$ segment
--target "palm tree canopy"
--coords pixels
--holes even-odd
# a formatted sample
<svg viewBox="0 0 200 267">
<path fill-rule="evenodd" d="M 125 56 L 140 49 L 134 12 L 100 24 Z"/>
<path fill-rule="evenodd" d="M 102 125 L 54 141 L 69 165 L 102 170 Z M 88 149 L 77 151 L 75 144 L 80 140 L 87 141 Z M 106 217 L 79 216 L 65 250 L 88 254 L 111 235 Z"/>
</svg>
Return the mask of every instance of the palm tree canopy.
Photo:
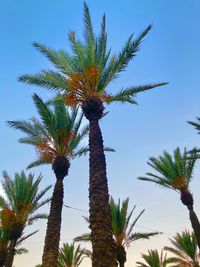
<svg viewBox="0 0 200 267">
<path fill-rule="evenodd" d="M 160 256 L 157 250 L 148 250 L 148 254 L 142 254 L 142 257 L 145 262 L 146 263 L 138 262 L 137 263 L 137 267 L 166 267 L 168 264 L 169 263 L 167 258 L 167 254 L 163 255 L 163 251 L 161 251 L 161 255 Z"/>
<path fill-rule="evenodd" d="M 110 202 L 111 212 L 112 224 L 113 234 L 117 245 L 129 246 L 132 242 L 137 240 L 140 239 L 149 239 L 149 237 L 155 235 L 159 234 L 159 232 L 144 233 L 136 232 L 132 233 L 135 225 L 143 213 L 144 211 L 143 209 L 131 224 L 130 222 L 131 218 L 136 206 L 132 209 L 130 213 L 128 213 L 129 198 L 128 198 L 122 202 L 122 205 L 119 198 L 118 203 L 114 202 L 113 198 L 111 196 Z"/>
<path fill-rule="evenodd" d="M 80 245 L 76 247 L 75 247 L 74 243 L 70 244 L 66 243 L 64 243 L 62 248 L 60 249 L 58 261 L 58 267 L 78 267 L 81 263 L 82 262 L 84 257 L 87 256 L 87 250 L 80 247 Z"/>
<path fill-rule="evenodd" d="M 133 209 L 132 209 L 130 213 L 128 213 L 129 198 L 128 198 L 121 203 L 119 199 L 117 204 L 116 204 L 111 196 L 110 203 L 113 234 L 115 242 L 118 246 L 122 246 L 127 247 L 133 242 L 140 239 L 149 239 L 149 237 L 159 234 L 161 233 L 157 232 L 144 233 L 138 232 L 133 232 L 134 227 L 141 216 L 143 214 L 144 210 L 141 211 L 138 216 L 134 219 L 132 223 L 130 223 L 133 213 L 136 207 L 135 205 Z M 91 235 L 88 233 L 80 235 L 73 240 L 76 242 L 82 241 L 86 242 L 91 241 Z M 89 223 L 89 219 L 87 217 L 83 217 L 87 223 Z"/>
<path fill-rule="evenodd" d="M 20 130 L 26 134 L 26 137 L 19 139 L 19 142 L 32 145 L 35 147 L 39 158 L 28 166 L 29 168 L 43 164 L 52 164 L 55 158 L 59 156 L 67 157 L 69 159 L 85 154 L 88 150 L 88 146 L 79 148 L 79 145 L 83 138 L 87 135 L 88 131 L 88 125 L 80 129 L 83 116 L 78 114 L 78 108 L 73 108 L 71 112 L 67 109 L 62 101 L 55 101 L 53 104 L 54 109 L 52 110 L 48 104 L 44 103 L 40 97 L 34 94 L 33 99 L 42 122 L 34 118 L 30 122 L 26 121 L 9 121 L 8 124 L 9 126 Z"/>
<path fill-rule="evenodd" d="M 0 205 L 2 220 L 2 226 L 5 231 L 8 231 L 8 235 L 19 235 L 18 231 L 21 233 L 27 225 L 32 224 L 36 220 L 44 218 L 47 218 L 47 215 L 43 213 L 37 213 L 38 209 L 50 201 L 49 198 L 42 200 L 47 191 L 52 187 L 50 185 L 39 192 L 39 186 L 43 175 L 39 175 L 34 182 L 34 175 L 30 174 L 26 175 L 23 171 L 20 173 L 16 173 L 14 179 L 11 178 L 5 170 L 3 174 L 2 186 L 6 197 L 0 196 Z M 20 243 L 28 237 L 23 237 Z M 33 233 L 29 235 L 28 236 L 32 235 Z M 21 237 L 21 235 L 17 238 Z"/>
<path fill-rule="evenodd" d="M 150 157 L 148 164 L 158 173 L 154 174 L 150 172 L 146 173 L 147 177 L 139 177 L 138 179 L 142 180 L 147 181 L 153 182 L 164 187 L 173 189 L 179 191 L 186 189 L 188 189 L 190 181 L 191 181 L 196 160 L 196 155 L 197 151 L 193 150 L 189 158 L 185 148 L 182 154 L 180 150 L 181 149 L 177 148 L 174 151 L 173 156 L 169 154 L 169 153 L 165 151 L 162 156 L 157 157 L 159 158 Z"/>
<path fill-rule="evenodd" d="M 46 56 L 51 63 L 55 66 L 56 70 L 54 71 L 45 70 L 37 74 L 25 75 L 21 76 L 18 80 L 26 83 L 44 87 L 57 92 L 61 93 L 66 104 L 72 106 L 83 103 L 81 102 L 90 97 L 95 97 L 104 102 L 109 103 L 114 101 L 125 102 L 136 104 L 135 95 L 140 92 L 164 85 L 167 83 L 161 83 L 149 84 L 141 86 L 135 86 L 128 88 L 123 88 L 115 94 L 107 93 L 107 87 L 110 82 L 117 78 L 119 74 L 125 70 L 129 62 L 135 57 L 143 39 L 151 29 L 151 25 L 148 26 L 137 38 L 133 39 L 133 34 L 129 37 L 120 53 L 111 55 L 111 49 L 107 49 L 107 43 L 106 22 L 105 15 L 103 16 L 100 35 L 96 36 L 93 29 L 90 13 L 87 5 L 84 2 L 84 43 L 76 38 L 75 32 L 71 31 L 69 34 L 69 41 L 72 49 L 72 53 L 68 53 L 63 50 L 56 51 L 44 45 L 37 43 L 33 44 L 40 52 Z"/>
<path fill-rule="evenodd" d="M 178 232 L 177 235 L 172 239 L 170 239 L 171 243 L 172 243 L 173 247 L 166 246 L 164 249 L 169 252 L 173 253 L 175 255 L 172 257 L 170 257 L 171 262 L 177 264 L 173 266 L 180 266 L 178 267 L 185 266 L 191 267 L 195 266 L 195 267 L 199 266 L 198 261 L 199 263 L 199 253 L 197 244 L 194 233 L 190 233 L 190 232 L 186 230 L 180 234 Z"/>
</svg>

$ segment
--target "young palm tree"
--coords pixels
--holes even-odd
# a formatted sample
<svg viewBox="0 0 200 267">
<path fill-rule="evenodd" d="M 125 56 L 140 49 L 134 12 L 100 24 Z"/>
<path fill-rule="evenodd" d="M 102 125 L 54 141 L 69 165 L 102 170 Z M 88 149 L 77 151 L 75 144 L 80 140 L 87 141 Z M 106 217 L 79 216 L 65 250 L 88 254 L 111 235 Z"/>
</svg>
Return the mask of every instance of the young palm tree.
<svg viewBox="0 0 200 267">
<path fill-rule="evenodd" d="M 110 202 L 112 225 L 113 233 L 116 250 L 116 258 L 118 262 L 120 267 L 124 267 L 124 265 L 126 261 L 126 248 L 128 248 L 131 243 L 137 240 L 142 239 L 149 239 L 149 237 L 159 234 L 159 232 L 142 233 L 140 232 L 133 232 L 134 227 L 141 215 L 142 215 L 144 211 L 143 209 L 131 224 L 130 222 L 131 218 L 136 206 L 132 209 L 130 213 L 128 213 L 128 210 L 129 198 L 122 202 L 122 206 L 120 200 L 116 204 L 114 201 L 112 197 L 111 196 Z M 80 236 L 79 236 L 74 239 L 74 241 L 91 241 L 91 235 L 89 234 L 84 234 Z M 84 217 L 87 222 L 89 223 L 89 219 Z"/>
<path fill-rule="evenodd" d="M 149 181 L 159 185 L 165 188 L 169 188 L 174 190 L 180 194 L 180 198 L 183 204 L 188 208 L 189 212 L 190 219 L 193 229 L 197 242 L 199 249 L 200 247 L 200 224 L 196 214 L 193 208 L 193 202 L 194 202 L 192 194 L 189 189 L 189 185 L 192 179 L 193 172 L 195 163 L 197 159 L 196 158 L 196 151 L 191 152 L 191 156 L 189 159 L 186 150 L 182 153 L 179 148 L 174 149 L 174 154 L 172 157 L 168 152 L 164 152 L 163 156 L 159 156 L 158 158 L 150 157 L 148 164 L 159 174 L 147 173 L 147 177 L 139 177 L 140 180 Z"/>
<path fill-rule="evenodd" d="M 182 266 L 189 267 L 199 267 L 199 252 L 196 240 L 194 233 L 190 233 L 190 232 L 186 230 L 180 234 L 178 232 L 177 235 L 172 239 L 170 239 L 171 243 L 172 243 L 173 247 L 168 247 L 167 245 L 164 249 L 169 252 L 173 253 L 175 256 L 169 258 L 170 262 L 175 264 L 177 264 L 172 266 L 177 267 L 184 267 Z"/>
<path fill-rule="evenodd" d="M 39 219 L 47 218 L 47 215 L 42 213 L 37 213 L 38 209 L 50 201 L 50 199 L 41 200 L 47 192 L 51 187 L 50 185 L 40 192 L 39 191 L 39 186 L 42 178 L 41 174 L 34 182 L 34 175 L 30 174 L 26 175 L 23 171 L 20 173 L 16 173 L 14 179 L 9 176 L 7 172 L 4 171 L 2 184 L 6 197 L 0 196 L 0 202 L 1 216 L 2 230 L 6 233 L 6 237 L 9 241 L 8 251 L 5 264 L 5 267 L 12 267 L 12 265 L 17 246 L 22 243 L 25 239 L 31 236 L 37 232 L 36 231 L 26 236 L 23 236 L 26 226 L 30 224 Z"/>
<path fill-rule="evenodd" d="M 39 158 L 28 166 L 29 168 L 43 164 L 51 164 L 56 177 L 56 181 L 53 194 L 51 201 L 50 213 L 48 219 L 43 256 L 43 261 L 42 263 L 43 267 L 57 266 L 57 262 L 59 249 L 60 232 L 61 224 L 61 215 L 63 203 L 63 179 L 68 173 L 70 165 L 70 160 L 85 153 L 87 151 L 87 147 L 78 148 L 81 141 L 88 132 L 88 126 L 85 126 L 81 131 L 80 127 L 83 115 L 78 116 L 78 109 L 73 109 L 71 114 L 66 108 L 62 101 L 56 101 L 54 104 L 54 111 L 35 94 L 33 97 L 34 102 L 40 115 L 42 123 L 34 118 L 31 122 L 23 121 L 12 121 L 8 122 L 11 127 L 18 129 L 25 133 L 26 137 L 20 139 L 19 142 L 33 145 L 36 149 Z"/>
<path fill-rule="evenodd" d="M 88 252 L 87 251 L 86 249 L 81 249 L 80 245 L 76 247 L 75 247 L 74 243 L 72 244 L 64 243 L 62 248 L 60 250 L 58 260 L 58 267 L 78 267 L 86 256 Z"/>
<path fill-rule="evenodd" d="M 167 254 L 163 255 L 163 251 L 161 251 L 161 255 L 160 256 L 157 250 L 148 250 L 148 254 L 142 254 L 142 257 L 145 262 L 146 263 L 138 262 L 137 263 L 137 267 L 164 267 L 168 266 L 169 263 L 167 258 Z"/>
<path fill-rule="evenodd" d="M 103 103 L 109 104 L 112 102 L 116 102 L 136 104 L 135 97 L 137 93 L 167 84 L 165 83 L 147 84 L 147 85 L 124 88 L 113 94 L 108 92 L 107 88 L 111 81 L 117 78 L 119 74 L 125 70 L 128 64 L 135 56 L 143 39 L 151 29 L 151 24 L 133 41 L 133 34 L 129 37 L 122 50 L 118 55 L 115 54 L 111 56 L 111 49 L 107 49 L 107 35 L 105 27 L 105 14 L 103 17 L 100 36 L 96 36 L 94 33 L 89 10 L 84 2 L 84 22 L 85 26 L 84 37 L 84 42 L 79 41 L 76 37 L 74 32 L 69 32 L 69 39 L 72 49 L 72 55 L 62 50 L 56 51 L 38 43 L 34 43 L 34 46 L 48 58 L 56 67 L 56 71 L 43 71 L 37 74 L 20 76 L 19 80 L 28 84 L 38 85 L 60 93 L 66 104 L 70 106 L 80 105 L 86 118 L 89 120 L 89 131 L 90 169 L 89 194 L 90 216 L 90 226 L 92 234 L 93 258 L 93 267 L 116 266 L 116 262 L 113 261 L 114 257 L 114 243 L 112 237 L 112 230 L 109 206 L 109 197 L 106 170 L 106 163 L 103 148 L 103 140 L 99 122 L 102 117 L 104 109 Z"/>
</svg>

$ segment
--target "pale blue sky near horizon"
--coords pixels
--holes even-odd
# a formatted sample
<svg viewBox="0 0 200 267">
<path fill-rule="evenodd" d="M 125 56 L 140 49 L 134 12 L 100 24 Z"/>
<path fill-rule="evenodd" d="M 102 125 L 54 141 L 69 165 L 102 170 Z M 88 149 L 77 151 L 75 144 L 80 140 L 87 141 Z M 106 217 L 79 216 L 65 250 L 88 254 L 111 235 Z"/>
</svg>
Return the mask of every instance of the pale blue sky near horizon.
<svg viewBox="0 0 200 267">
<path fill-rule="evenodd" d="M 191 148 L 200 144 L 200 137 L 197 133 L 186 121 L 191 120 L 200 115 L 199 101 L 200 97 L 200 55 L 199 51 L 200 43 L 200 2 L 196 0 L 131 0 L 119 1 L 108 0 L 94 1 L 90 0 L 86 2 L 89 6 L 95 31 L 99 32 L 102 15 L 105 11 L 107 20 L 108 43 L 114 53 L 120 50 L 131 33 L 139 34 L 148 24 L 153 24 L 152 30 L 145 38 L 137 55 L 126 70 L 115 82 L 110 85 L 110 90 L 115 91 L 123 87 L 154 82 L 169 82 L 169 85 L 146 92 L 137 96 L 138 106 L 114 104 L 105 108 L 111 112 L 101 122 L 105 144 L 111 146 L 116 149 L 116 153 L 107 154 L 108 177 L 111 195 L 116 199 L 130 197 L 130 206 L 137 205 L 136 216 L 140 210 L 145 208 L 145 212 L 137 226 L 136 231 L 150 231 L 150 229 L 164 231 L 163 235 L 147 241 L 139 241 L 132 245 L 129 251 L 127 267 L 134 266 L 134 262 L 139 259 L 141 252 L 145 253 L 150 248 L 161 248 L 173 234 L 186 228 L 191 229 L 187 212 L 179 200 L 179 196 L 172 192 L 158 188 L 151 184 L 138 181 L 136 178 L 145 174 L 149 169 L 146 163 L 149 156 L 157 156 L 164 150 L 171 152 L 178 146 Z M 70 49 L 67 37 L 69 30 L 76 30 L 77 36 L 82 37 L 83 23 L 83 0 L 74 1 L 36 0 L 2 0 L 0 4 L 0 51 L 1 55 L 0 78 L 0 130 L 1 134 L 0 143 L 1 148 L 0 165 L 0 171 L 6 169 L 11 175 L 24 169 L 36 156 L 33 148 L 18 143 L 17 139 L 22 136 L 19 132 L 7 127 L 4 121 L 19 119 L 28 119 L 37 115 L 31 96 L 35 92 L 44 99 L 48 99 L 52 94 L 48 90 L 20 83 L 16 80 L 21 74 L 38 72 L 43 69 L 51 69 L 52 65 L 32 45 L 33 41 L 41 42 L 55 49 Z M 88 157 L 72 161 L 69 175 L 65 180 L 65 204 L 88 211 Z M 40 233 L 31 238 L 23 245 L 29 249 L 29 254 L 16 257 L 15 267 L 32 267 L 41 262 L 41 256 L 46 223 L 38 222 L 32 229 L 40 229 Z M 74 236 L 88 231 L 87 226 L 81 218 L 84 213 L 64 208 L 61 242 L 71 241 Z M 197 165 L 191 187 L 196 201 L 195 209 L 200 216 L 200 199 L 199 194 L 200 182 L 199 163 Z M 36 175 L 42 172 L 44 177 L 42 182 L 42 186 L 53 184 L 55 180 L 50 166 L 36 168 L 32 170 Z M 89 266 L 86 260 L 81 266 Z M 44 209 L 48 211 L 48 206 Z"/>
</svg>

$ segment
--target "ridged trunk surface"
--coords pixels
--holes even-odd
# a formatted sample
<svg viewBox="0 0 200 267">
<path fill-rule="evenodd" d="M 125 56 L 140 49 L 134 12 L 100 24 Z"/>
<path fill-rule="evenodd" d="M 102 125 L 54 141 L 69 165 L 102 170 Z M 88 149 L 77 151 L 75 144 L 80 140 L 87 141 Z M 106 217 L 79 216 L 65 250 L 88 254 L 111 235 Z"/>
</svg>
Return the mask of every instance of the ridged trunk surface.
<svg viewBox="0 0 200 267">
<path fill-rule="evenodd" d="M 98 119 L 90 119 L 89 144 L 90 153 L 89 158 L 90 175 L 89 186 L 89 196 L 90 218 L 90 224 L 92 244 L 93 253 L 92 258 L 92 267 L 110 267 L 117 266 L 117 263 L 115 259 L 115 249 L 113 237 L 112 233 L 111 216 L 110 208 L 109 203 L 109 196 L 107 180 L 106 169 L 106 164 L 104 152 L 102 133 L 101 132 Z"/>
<path fill-rule="evenodd" d="M 63 202 L 64 189 L 63 188 L 63 179 L 57 179 L 54 188 L 53 196 L 52 197 L 50 211 L 48 219 L 44 248 L 42 260 L 42 266 L 45 267 L 57 267 L 58 256 L 59 250 L 60 232 L 61 226 L 61 217 Z"/>
<path fill-rule="evenodd" d="M 5 249 L 4 250 L 3 248 L 1 252 L 0 250 L 0 267 L 3 267 L 5 263 L 7 255 L 7 253 Z M 0 249 L 1 250 L 1 248 Z"/>
<path fill-rule="evenodd" d="M 5 267 L 12 267 L 14 259 L 16 244 L 17 244 L 17 240 L 15 239 L 13 239 L 10 243 L 8 250 L 8 253 L 6 258 Z"/>
<path fill-rule="evenodd" d="M 194 202 L 192 194 L 189 190 L 190 189 L 183 189 L 185 190 L 181 190 L 181 200 L 184 205 L 187 206 L 187 207 L 189 211 L 189 215 L 191 223 L 194 233 L 199 249 L 200 249 L 200 223 L 196 214 L 193 209 L 193 204 Z"/>
<path fill-rule="evenodd" d="M 192 208 L 190 211 L 189 209 L 189 215 L 191 223 L 195 236 L 199 249 L 200 249 L 200 223 L 196 214 Z"/>
</svg>

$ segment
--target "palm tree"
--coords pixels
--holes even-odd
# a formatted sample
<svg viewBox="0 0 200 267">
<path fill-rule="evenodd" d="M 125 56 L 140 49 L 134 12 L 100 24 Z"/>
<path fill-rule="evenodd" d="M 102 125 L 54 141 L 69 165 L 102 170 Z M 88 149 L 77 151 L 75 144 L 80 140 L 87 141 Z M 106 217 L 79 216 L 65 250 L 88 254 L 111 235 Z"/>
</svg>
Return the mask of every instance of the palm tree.
<svg viewBox="0 0 200 267">
<path fill-rule="evenodd" d="M 88 251 L 86 249 L 82 249 L 79 244 L 79 246 L 75 247 L 74 243 L 70 244 L 66 243 L 64 243 L 62 248 L 60 250 L 58 260 L 58 267 L 78 267 L 86 256 L 88 255 Z"/>
<path fill-rule="evenodd" d="M 136 207 L 135 205 L 133 209 L 132 209 L 130 213 L 128 213 L 129 198 L 128 198 L 122 202 L 122 206 L 120 200 L 118 200 L 118 203 L 115 203 L 112 197 L 111 198 L 109 204 L 110 204 L 111 212 L 112 226 L 114 239 L 116 250 L 116 258 L 118 262 L 120 267 L 124 267 L 124 263 L 126 262 L 126 250 L 130 245 L 133 242 L 140 239 L 149 239 L 149 237 L 159 234 L 159 232 L 142 233 L 140 232 L 133 232 L 134 227 L 138 220 L 141 216 L 143 214 L 144 210 L 142 210 L 132 223 L 130 223 L 133 213 Z M 84 234 L 80 236 L 79 236 L 74 239 L 74 241 L 83 241 L 88 242 L 86 241 L 91 241 L 91 235 L 89 234 Z M 89 219 L 85 217 L 84 218 L 89 224 Z"/>
<path fill-rule="evenodd" d="M 7 232 L 8 231 L 5 231 L 2 227 L 1 225 L 0 227 L 0 267 L 3 267 L 5 263 L 7 255 L 9 242 L 10 240 L 9 241 L 9 236 Z M 1 224 L 2 224 L 1 220 L 0 223 Z"/>
<path fill-rule="evenodd" d="M 192 226 L 197 242 L 199 249 L 200 247 L 200 224 L 197 216 L 193 208 L 193 202 L 194 202 L 192 193 L 190 192 L 189 185 L 192 179 L 195 163 L 197 159 L 196 156 L 197 153 L 194 149 L 191 153 L 191 157 L 188 157 L 188 154 L 185 149 L 183 153 L 181 153 L 180 148 L 176 148 L 172 157 L 168 152 L 164 152 L 162 156 L 157 157 L 159 158 L 152 157 L 150 158 L 148 164 L 159 174 L 147 173 L 147 177 L 139 177 L 140 180 L 149 181 L 159 185 L 165 188 L 169 188 L 176 191 L 176 192 L 180 193 L 180 198 L 183 204 L 188 208 L 189 212 L 190 219 Z"/>
<path fill-rule="evenodd" d="M 194 233 L 190 233 L 190 232 L 186 230 L 180 234 L 178 232 L 177 235 L 172 239 L 170 239 L 171 243 L 172 243 L 173 247 L 166 246 L 164 249 L 169 252 L 174 253 L 172 254 L 176 255 L 170 258 L 169 259 L 171 263 L 177 264 L 172 266 L 177 267 L 184 267 L 182 266 L 189 267 L 199 267 L 199 252 L 196 240 Z"/>
<path fill-rule="evenodd" d="M 62 101 L 56 101 L 54 104 L 54 111 L 35 94 L 33 97 L 34 102 L 41 118 L 42 123 L 34 118 L 31 122 L 23 121 L 11 121 L 7 123 L 12 127 L 18 129 L 25 133 L 26 137 L 20 139 L 20 143 L 30 144 L 35 147 L 38 155 L 38 159 L 30 164 L 28 168 L 34 167 L 43 164 L 51 164 L 56 177 L 56 181 L 51 202 L 50 213 L 48 219 L 43 256 L 43 261 L 42 263 L 43 267 L 57 266 L 57 262 L 59 250 L 59 246 L 61 222 L 61 215 L 63 203 L 63 179 L 68 173 L 70 165 L 70 160 L 85 153 L 89 149 L 86 147 L 79 148 L 79 144 L 88 132 L 88 126 L 85 126 L 81 131 L 80 127 L 83 115 L 78 116 L 78 109 L 74 108 L 71 113 L 66 108 Z"/>
<path fill-rule="evenodd" d="M 46 188 L 39 192 L 39 186 L 43 175 L 39 175 L 37 179 L 36 178 L 34 182 L 34 175 L 30 174 L 26 175 L 23 171 L 20 173 L 16 173 L 14 179 L 11 178 L 5 170 L 3 176 L 2 186 L 6 197 L 0 196 L 0 200 L 1 218 L 2 228 L 5 233 L 7 238 L 10 242 L 9 243 L 7 255 L 5 265 L 5 267 L 12 267 L 12 265 L 17 246 L 23 242 L 23 241 L 37 232 L 36 231 L 24 237 L 24 231 L 27 225 L 31 224 L 38 219 L 42 219 L 47 218 L 47 215 L 43 213 L 37 213 L 38 209 L 50 201 L 49 199 L 42 200 L 47 191 L 52 187 L 50 186 L 46 187 Z"/>
<path fill-rule="evenodd" d="M 165 85 L 167 83 L 157 83 L 140 86 L 135 86 L 120 90 L 116 93 L 112 94 L 107 91 L 108 86 L 119 74 L 125 70 L 129 62 L 135 57 L 141 43 L 144 38 L 151 29 L 151 24 L 133 41 L 133 33 L 128 39 L 120 53 L 111 56 L 111 49 L 107 49 L 107 35 L 105 25 L 105 14 L 103 17 L 100 36 L 95 36 L 88 7 L 84 2 L 84 23 L 85 27 L 84 36 L 84 42 L 79 41 L 76 37 L 74 32 L 69 32 L 69 39 L 72 49 L 72 55 L 63 50 L 57 51 L 49 48 L 45 45 L 34 43 L 34 46 L 41 52 L 54 64 L 56 71 L 43 71 L 37 74 L 25 75 L 21 76 L 18 80 L 29 84 L 38 85 L 54 91 L 58 92 L 67 105 L 72 106 L 80 105 L 86 118 L 89 120 L 89 149 L 90 153 L 89 157 L 90 169 L 89 194 L 90 216 L 90 226 L 92 234 L 93 258 L 93 266 L 98 267 L 117 265 L 114 259 L 114 242 L 112 238 L 112 230 L 109 206 L 109 196 L 106 171 L 106 163 L 103 148 L 103 139 L 99 123 L 99 121 L 102 117 L 104 109 L 104 103 L 109 104 L 112 102 L 116 102 L 136 104 L 135 97 L 137 93 L 157 87 Z"/>
<path fill-rule="evenodd" d="M 148 250 L 148 254 L 142 254 L 142 257 L 145 262 L 146 263 L 139 262 L 138 260 L 137 265 L 137 267 L 166 267 L 168 264 L 169 263 L 167 258 L 167 254 L 163 255 L 163 251 L 162 250 L 160 256 L 157 250 Z"/>
</svg>

